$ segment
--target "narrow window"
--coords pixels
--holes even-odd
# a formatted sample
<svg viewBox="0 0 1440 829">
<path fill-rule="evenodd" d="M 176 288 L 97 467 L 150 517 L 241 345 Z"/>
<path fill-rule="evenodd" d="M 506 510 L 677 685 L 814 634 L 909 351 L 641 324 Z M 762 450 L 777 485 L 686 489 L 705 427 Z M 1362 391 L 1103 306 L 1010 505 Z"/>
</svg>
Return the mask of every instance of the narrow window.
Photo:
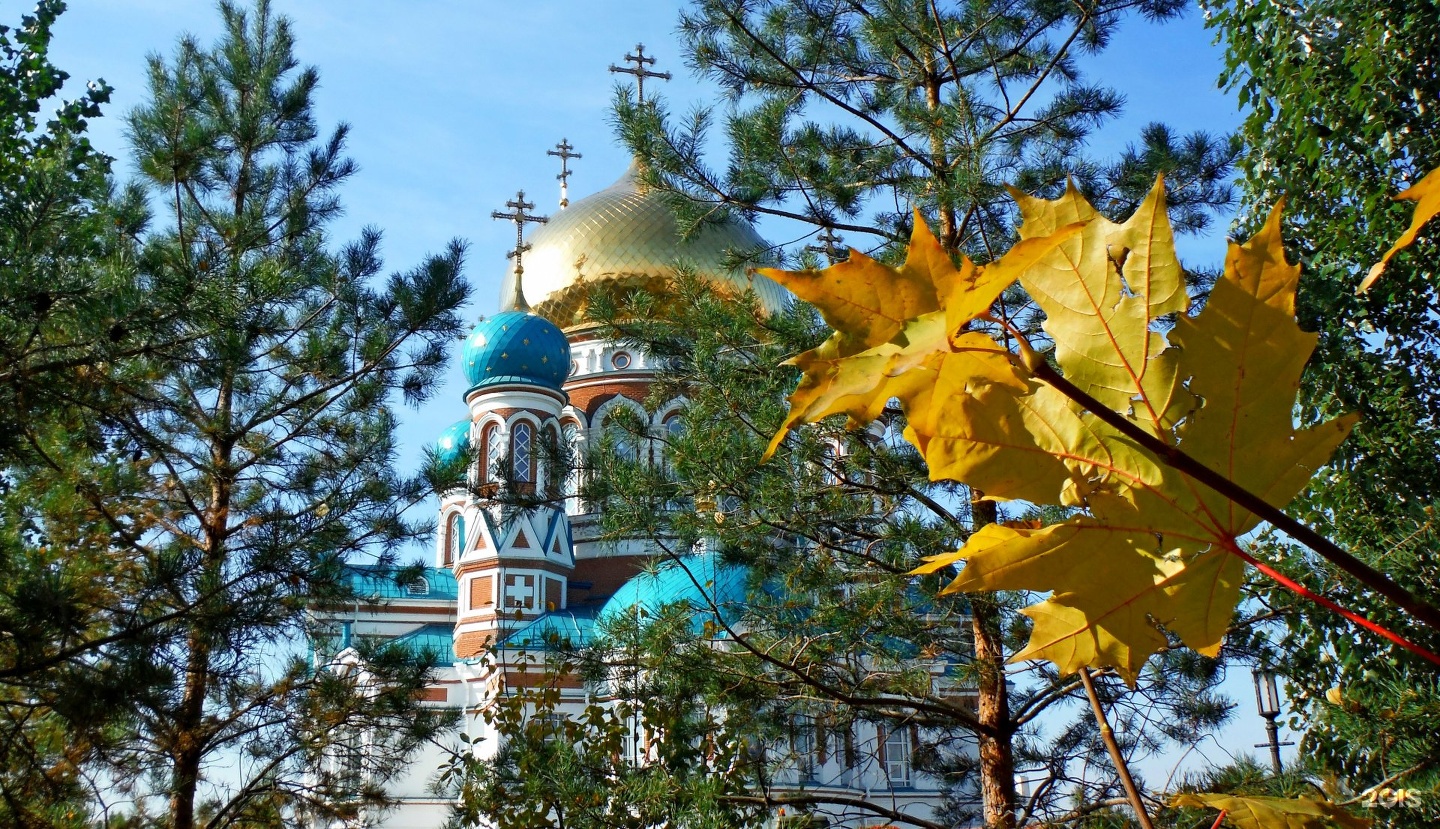
<svg viewBox="0 0 1440 829">
<path fill-rule="evenodd" d="M 544 429 L 545 447 L 542 459 L 544 461 L 542 473 L 537 476 L 544 488 L 543 495 L 552 498 L 561 493 L 564 479 L 565 457 L 559 431 L 552 422 Z"/>
<path fill-rule="evenodd" d="M 891 787 L 909 788 L 912 784 L 911 773 L 911 736 L 907 728 L 900 727 L 887 730 L 885 736 L 882 761 Z"/>
<path fill-rule="evenodd" d="M 534 484 L 534 470 L 533 433 L 532 426 L 526 422 L 517 422 L 513 428 L 512 435 L 511 461 L 513 466 L 515 483 L 523 484 Z"/>
<path fill-rule="evenodd" d="M 682 433 L 684 429 L 684 424 L 681 416 L 678 412 L 669 414 L 662 424 L 663 433 L 656 443 L 656 459 L 664 469 L 669 470 L 673 468 L 670 460 L 674 442 Z"/>
<path fill-rule="evenodd" d="M 485 468 L 482 475 L 482 483 L 498 483 L 502 477 L 501 473 L 504 450 L 495 425 L 486 427 L 485 436 Z"/>
<path fill-rule="evenodd" d="M 561 483 L 561 493 L 565 499 L 566 514 L 575 515 L 581 513 L 578 495 L 580 473 L 578 467 L 580 428 L 578 424 L 573 422 L 565 422 L 561 432 L 562 452 L 558 453 L 566 462 L 563 479 Z"/>
<path fill-rule="evenodd" d="M 445 558 L 444 563 L 449 566 L 459 559 L 465 548 L 465 522 L 462 514 L 455 512 L 449 518 L 447 524 Z"/>
<path fill-rule="evenodd" d="M 799 783 L 816 781 L 818 769 L 817 745 L 814 718 L 806 715 L 798 715 L 793 718 L 791 729 L 791 749 L 795 764 Z"/>
</svg>

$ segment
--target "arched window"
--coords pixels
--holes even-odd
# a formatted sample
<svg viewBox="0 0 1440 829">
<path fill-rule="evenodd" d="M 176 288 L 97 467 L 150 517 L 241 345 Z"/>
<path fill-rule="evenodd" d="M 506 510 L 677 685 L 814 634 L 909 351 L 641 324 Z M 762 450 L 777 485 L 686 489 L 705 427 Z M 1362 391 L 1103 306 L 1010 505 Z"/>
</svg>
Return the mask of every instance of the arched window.
<svg viewBox="0 0 1440 829">
<path fill-rule="evenodd" d="M 409 595 L 416 596 L 420 596 L 429 595 L 430 590 L 429 583 L 424 577 L 419 577 L 407 585 L 407 591 Z"/>
<path fill-rule="evenodd" d="M 531 424 L 523 420 L 514 424 L 511 435 L 511 458 L 514 480 L 517 484 L 533 484 L 535 480 L 535 471 L 534 467 L 535 455 L 533 443 L 533 428 Z"/>
<path fill-rule="evenodd" d="M 580 513 L 580 500 L 578 496 L 580 473 L 578 466 L 580 451 L 579 445 L 581 432 L 579 424 L 572 421 L 568 421 L 563 424 L 561 432 L 561 446 L 563 451 L 559 454 L 567 461 L 563 471 L 564 475 L 561 485 L 561 494 L 566 498 L 566 514 L 575 515 Z"/>
<path fill-rule="evenodd" d="M 537 476 L 539 484 L 543 487 L 543 495 L 553 497 L 562 491 L 566 462 L 566 454 L 561 442 L 560 433 L 553 421 L 543 429 L 545 445 L 541 459 L 542 463 L 540 472 Z"/>
<path fill-rule="evenodd" d="M 601 427 L 602 434 L 608 435 L 616 453 L 621 457 L 632 462 L 640 458 L 637 437 L 621 425 L 622 410 L 619 406 L 607 412 L 602 422 Z"/>
<path fill-rule="evenodd" d="M 448 566 L 458 560 L 465 548 L 465 523 L 462 513 L 456 512 L 449 517 L 446 530 L 444 563 Z"/>
<path fill-rule="evenodd" d="M 670 457 L 674 442 L 684 432 L 684 422 L 680 412 L 672 412 L 664 418 L 662 422 L 660 439 L 656 441 L 655 452 L 657 462 L 667 470 L 671 469 Z"/>
<path fill-rule="evenodd" d="M 484 443 L 485 451 L 483 455 L 485 467 L 482 474 L 482 483 L 498 483 L 503 477 L 501 473 L 504 454 L 504 447 L 499 437 L 497 427 L 493 424 L 486 427 Z"/>
</svg>

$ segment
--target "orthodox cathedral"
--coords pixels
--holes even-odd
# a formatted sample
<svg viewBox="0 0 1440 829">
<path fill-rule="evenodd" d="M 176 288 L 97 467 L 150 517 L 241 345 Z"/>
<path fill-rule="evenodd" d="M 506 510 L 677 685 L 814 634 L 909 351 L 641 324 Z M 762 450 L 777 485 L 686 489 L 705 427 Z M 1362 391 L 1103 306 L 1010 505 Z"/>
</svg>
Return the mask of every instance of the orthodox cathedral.
<svg viewBox="0 0 1440 829">
<path fill-rule="evenodd" d="M 406 646 L 454 655 L 437 671 L 423 699 L 462 712 L 454 746 L 435 746 L 418 757 L 409 776 L 392 790 L 401 805 L 372 819 L 395 829 L 439 829 L 449 817 L 450 802 L 430 789 L 448 750 L 459 747 L 458 732 L 477 738 L 476 751 L 494 752 L 497 742 L 481 713 L 488 704 L 516 688 L 534 687 L 544 672 L 521 669 L 526 656 L 561 638 L 579 645 L 615 614 L 689 601 L 699 614 L 745 601 L 745 574 L 699 551 L 690 560 L 641 571 L 654 555 L 643 541 L 599 540 L 598 513 L 577 496 L 579 481 L 539 449 L 547 440 L 580 458 L 617 412 L 628 409 L 650 422 L 652 434 L 680 428 L 678 400 L 649 414 L 642 405 L 655 377 L 648 355 L 602 338 L 583 322 L 587 296 L 599 286 L 664 290 L 678 263 L 691 267 L 723 289 L 752 290 L 772 313 L 788 303 L 788 295 L 779 285 L 731 266 L 736 254 L 766 246 L 751 226 L 738 221 L 709 227 L 683 241 L 663 196 L 642 187 L 634 165 L 611 186 L 572 204 L 563 195 L 560 210 L 546 219 L 525 212 L 534 207 L 522 194 L 507 204 L 514 212 L 493 214 L 518 228 L 498 313 L 481 320 L 463 342 L 461 363 L 468 386 L 457 419 L 437 440 L 441 459 L 469 458 L 470 486 L 443 494 L 439 504 L 433 563 L 416 582 L 399 586 L 384 574 L 357 567 L 353 573 L 359 594 L 369 600 L 331 618 L 341 649 L 333 664 L 363 669 L 349 645 L 355 636 L 384 637 Z M 846 752 L 810 744 L 792 784 L 884 800 L 886 805 L 929 815 L 939 793 L 910 767 L 911 734 L 852 734 Z M 550 506 L 524 512 L 496 510 L 482 502 L 508 463 L 508 484 L 551 496 Z M 597 692 L 576 680 L 562 680 L 562 712 L 568 705 L 578 711 Z M 873 825 L 862 812 L 823 814 L 831 827 Z M 644 762 L 644 723 L 637 723 L 629 744 L 635 762 Z M 527 240 L 520 238 L 526 223 L 539 225 Z"/>
</svg>

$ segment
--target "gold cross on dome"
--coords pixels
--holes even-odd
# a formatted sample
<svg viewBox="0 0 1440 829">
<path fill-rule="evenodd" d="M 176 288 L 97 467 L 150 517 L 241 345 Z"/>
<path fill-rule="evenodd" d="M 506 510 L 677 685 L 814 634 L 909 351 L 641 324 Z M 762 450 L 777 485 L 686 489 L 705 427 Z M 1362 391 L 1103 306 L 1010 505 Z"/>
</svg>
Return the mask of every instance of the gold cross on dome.
<svg viewBox="0 0 1440 829">
<path fill-rule="evenodd" d="M 559 205 L 562 209 L 568 206 L 568 178 L 572 172 L 568 168 L 568 160 L 581 158 L 582 154 L 571 152 L 576 148 L 568 143 L 568 139 L 562 138 L 561 142 L 556 145 L 556 149 L 546 151 L 547 155 L 556 156 L 561 159 L 561 172 L 556 176 L 560 182 L 561 196 Z"/>
<path fill-rule="evenodd" d="M 491 211 L 492 219 L 514 221 L 516 228 L 516 246 L 514 250 L 507 252 L 506 257 L 515 259 L 517 276 L 523 272 L 522 257 L 524 252 L 530 250 L 531 246 L 523 242 L 523 228 L 526 223 L 548 223 L 548 217 L 529 214 L 525 211 L 535 208 L 535 203 L 526 202 L 524 191 L 519 190 L 515 200 L 506 202 L 506 206 L 512 208 L 513 212 L 507 213 L 499 211 Z"/>
<path fill-rule="evenodd" d="M 636 44 L 636 51 L 634 55 L 628 53 L 624 56 L 624 61 L 635 63 L 635 68 L 624 68 L 611 64 L 609 68 L 609 72 L 635 75 L 637 79 L 637 98 L 639 103 L 644 104 L 643 84 L 646 77 L 670 80 L 672 76 L 667 72 L 651 72 L 644 67 L 648 64 L 652 66 L 655 62 L 655 58 L 644 55 L 644 44 Z"/>
</svg>

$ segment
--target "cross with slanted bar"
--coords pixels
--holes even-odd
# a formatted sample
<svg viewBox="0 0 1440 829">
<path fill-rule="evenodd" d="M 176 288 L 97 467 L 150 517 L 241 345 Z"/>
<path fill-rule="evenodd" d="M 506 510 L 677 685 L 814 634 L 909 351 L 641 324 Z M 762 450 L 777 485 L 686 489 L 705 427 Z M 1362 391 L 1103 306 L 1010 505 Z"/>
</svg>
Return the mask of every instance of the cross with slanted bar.
<svg viewBox="0 0 1440 829">
<path fill-rule="evenodd" d="M 525 201 L 523 190 L 518 190 L 516 200 L 506 202 L 506 206 L 514 210 L 510 213 L 492 211 L 492 219 L 512 221 L 516 224 L 516 248 L 506 254 L 507 258 L 514 258 L 516 262 L 516 277 L 523 273 L 522 256 L 524 252 L 530 250 L 531 245 L 523 243 L 523 228 L 525 223 L 548 223 L 548 217 L 528 214 L 524 211 L 535 208 L 535 204 Z"/>
<path fill-rule="evenodd" d="M 609 72 L 631 74 L 637 77 L 637 97 L 639 103 L 644 103 L 643 83 L 646 77 L 670 80 L 672 76 L 667 72 L 651 72 L 646 69 L 645 64 L 655 64 L 655 58 L 644 56 L 644 44 L 636 44 L 636 54 L 632 55 L 627 53 L 624 58 L 625 61 L 632 61 L 636 64 L 635 68 L 624 68 L 611 64 L 609 68 Z"/>
<path fill-rule="evenodd" d="M 562 168 L 561 173 L 556 176 L 560 182 L 561 196 L 559 204 L 562 209 L 568 206 L 568 178 L 571 172 L 568 168 L 568 160 L 581 158 L 582 154 L 570 152 L 576 148 L 569 144 L 567 138 L 562 138 L 561 142 L 557 144 L 555 150 L 547 150 L 547 155 L 560 157 Z"/>
<path fill-rule="evenodd" d="M 824 245 L 807 245 L 805 250 L 825 255 L 832 264 L 845 257 L 844 249 L 838 246 L 843 238 L 833 232 L 831 228 L 826 227 L 822 233 L 816 239 Z"/>
</svg>

